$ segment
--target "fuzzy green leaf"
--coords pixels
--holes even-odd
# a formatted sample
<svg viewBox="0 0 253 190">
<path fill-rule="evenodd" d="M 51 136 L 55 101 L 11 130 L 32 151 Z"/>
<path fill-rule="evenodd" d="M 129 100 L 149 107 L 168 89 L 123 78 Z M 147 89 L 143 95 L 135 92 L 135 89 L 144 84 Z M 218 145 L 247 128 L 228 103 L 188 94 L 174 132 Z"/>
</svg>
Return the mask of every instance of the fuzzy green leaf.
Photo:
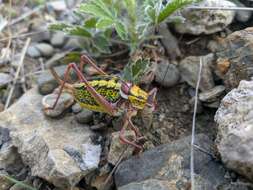
<svg viewBox="0 0 253 190">
<path fill-rule="evenodd" d="M 86 20 L 84 24 L 85 27 L 88 28 L 95 28 L 96 27 L 97 19 L 95 18 L 90 18 Z"/>
<path fill-rule="evenodd" d="M 100 19 L 96 24 L 96 28 L 101 29 L 105 29 L 111 26 L 114 22 L 113 20 L 109 19 Z"/>
<path fill-rule="evenodd" d="M 54 24 L 50 24 L 48 28 L 49 30 L 56 31 L 62 31 L 69 27 L 70 27 L 70 26 L 64 23 L 56 23 Z"/>
<path fill-rule="evenodd" d="M 187 5 L 198 2 L 202 1 L 200 0 L 171 0 L 159 14 L 158 17 L 158 23 L 160 23 L 165 20 L 165 19 L 176 11 L 182 8 Z"/>
<path fill-rule="evenodd" d="M 104 7 L 99 6 L 97 3 L 92 1 L 92 2 L 89 3 L 85 3 L 81 4 L 79 9 L 81 12 L 91 14 L 96 17 L 106 18 L 111 19 L 113 18 L 109 11 Z"/>
<path fill-rule="evenodd" d="M 146 59 L 138 59 L 137 61 L 133 62 L 129 62 L 126 66 L 123 71 L 123 78 L 127 81 L 133 82 L 134 84 L 138 84 L 140 82 L 142 75 L 143 77 L 150 66 L 150 61 Z"/>
<path fill-rule="evenodd" d="M 66 64 L 70 63 L 71 62 L 76 62 L 76 63 L 80 62 L 81 53 L 79 52 L 74 51 L 69 53 L 63 58 L 63 62 Z"/>
<path fill-rule="evenodd" d="M 67 28 L 63 31 L 70 35 L 78 36 L 83 37 L 88 37 L 88 38 L 92 37 L 91 33 L 86 29 L 84 27 L 78 26 L 74 26 L 76 27 Z"/>
<path fill-rule="evenodd" d="M 127 37 L 127 33 L 126 28 L 122 23 L 118 22 L 116 23 L 115 24 L 115 29 L 117 33 L 122 40 L 125 40 Z"/>
<path fill-rule="evenodd" d="M 93 42 L 94 40 L 94 45 L 98 50 L 99 52 L 107 54 L 111 53 L 109 46 L 109 42 L 104 36 L 100 35 L 97 35 L 95 36 Z"/>
<path fill-rule="evenodd" d="M 154 24 L 156 21 L 156 11 L 154 7 L 148 6 L 147 8 L 146 6 L 145 12 L 146 14 L 150 19 Z"/>
<path fill-rule="evenodd" d="M 124 0 L 125 4 L 127 10 L 129 15 L 130 15 L 131 19 L 136 20 L 137 19 L 136 16 L 136 1 L 134 0 Z"/>
</svg>

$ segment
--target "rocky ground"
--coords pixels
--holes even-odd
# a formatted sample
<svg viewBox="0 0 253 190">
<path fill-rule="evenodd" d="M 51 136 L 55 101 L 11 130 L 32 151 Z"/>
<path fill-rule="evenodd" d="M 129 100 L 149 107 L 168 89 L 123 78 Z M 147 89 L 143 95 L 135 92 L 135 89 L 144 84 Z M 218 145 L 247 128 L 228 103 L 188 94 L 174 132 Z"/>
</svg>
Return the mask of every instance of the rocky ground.
<svg viewBox="0 0 253 190">
<path fill-rule="evenodd" d="M 196 190 L 246 190 L 253 189 L 253 166 L 251 140 L 253 142 L 252 131 L 253 80 L 253 22 L 252 12 L 246 11 L 182 10 L 181 14 L 186 18 L 185 23 L 176 25 L 162 24 L 157 32 L 165 38 L 155 42 L 161 54 L 155 72 L 155 78 L 150 87 L 158 87 L 157 105 L 153 118 L 137 116 L 134 121 L 147 139 L 144 145 L 144 152 L 134 157 L 132 148 L 119 142 L 119 131 L 122 125 L 122 118 L 113 118 L 81 108 L 69 94 L 63 93 L 56 110 L 47 112 L 42 107 L 53 103 L 56 97 L 54 92 L 58 85 L 47 68 L 54 66 L 58 74 L 62 77 L 67 65 L 61 61 L 70 51 L 82 51 L 83 40 L 67 36 L 60 32 L 52 33 L 47 30 L 47 24 L 56 20 L 74 22 L 73 9 L 79 1 L 64 1 L 42 2 L 38 1 L 16 2 L 10 6 L 8 1 L 0 1 L 0 28 L 5 27 L 0 34 L 0 181 L 0 190 L 26 189 L 16 182 L 21 181 L 37 189 L 59 190 L 64 189 L 87 190 L 186 190 L 191 189 L 190 172 L 190 143 L 195 92 L 198 76 L 200 58 L 203 62 L 199 90 L 196 124 L 195 161 Z M 120 71 L 128 58 L 126 51 L 121 56 L 107 55 L 91 55 L 110 73 Z M 225 1 L 204 0 L 200 6 L 253 6 L 252 1 Z M 83 71 L 88 75 L 94 74 L 94 70 L 88 66 Z M 11 15 L 11 25 L 2 16 Z M 12 176 L 16 181 L 10 180 L 4 176 Z M 25 47 L 29 37 L 32 41 Z M 127 132 L 130 139 L 134 133 Z"/>
</svg>

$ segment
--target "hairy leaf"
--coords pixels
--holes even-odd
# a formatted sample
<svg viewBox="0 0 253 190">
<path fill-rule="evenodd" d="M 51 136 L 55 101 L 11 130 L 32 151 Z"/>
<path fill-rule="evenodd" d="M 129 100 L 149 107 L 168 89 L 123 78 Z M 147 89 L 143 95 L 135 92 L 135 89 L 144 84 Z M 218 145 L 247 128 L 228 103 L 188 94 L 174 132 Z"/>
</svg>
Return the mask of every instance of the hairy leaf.
<svg viewBox="0 0 253 190">
<path fill-rule="evenodd" d="M 84 4 L 86 3 L 81 4 L 79 10 L 84 13 L 92 14 L 93 16 L 98 17 L 110 19 L 113 19 L 113 17 L 109 11 L 104 7 L 102 7 L 94 1 L 93 1 L 89 3 Z"/>
<path fill-rule="evenodd" d="M 96 28 L 101 29 L 105 29 L 109 27 L 111 27 L 114 22 L 113 20 L 109 19 L 102 19 L 98 20 L 98 22 L 96 24 Z"/>
<path fill-rule="evenodd" d="M 129 62 L 125 67 L 123 71 L 123 78 L 127 81 L 129 81 L 135 84 L 138 84 L 140 82 L 142 75 L 143 77 L 150 66 L 150 61 L 147 59 L 139 59 L 134 62 Z"/>
<path fill-rule="evenodd" d="M 163 9 L 159 14 L 158 19 L 158 23 L 160 23 L 165 20 L 165 19 L 176 11 L 182 8 L 187 5 L 198 2 L 202 1 L 200 0 L 171 0 Z"/>
<path fill-rule="evenodd" d="M 58 23 L 54 24 L 50 24 L 48 28 L 49 30 L 56 31 L 62 31 L 69 27 L 70 27 L 70 26 L 64 23 Z"/>
<path fill-rule="evenodd" d="M 96 28 L 97 19 L 93 17 L 88 19 L 84 22 L 84 26 L 87 28 Z"/>
<path fill-rule="evenodd" d="M 67 64 L 71 62 L 79 63 L 80 61 L 81 53 L 76 51 L 68 53 L 63 59 L 63 62 Z"/>
<path fill-rule="evenodd" d="M 94 41 L 94 45 L 98 50 L 99 52 L 104 53 L 111 53 L 109 46 L 109 43 L 107 39 L 103 36 L 98 34 L 99 35 L 94 36 L 94 40 L 92 41 Z"/>
<path fill-rule="evenodd" d="M 69 34 L 70 35 L 72 35 L 82 37 L 88 37 L 88 38 L 92 37 L 91 33 L 86 29 L 84 27 L 78 26 L 73 27 L 67 28 L 63 31 Z"/>
<path fill-rule="evenodd" d="M 125 40 L 127 37 L 127 33 L 126 28 L 122 23 L 118 22 L 116 23 L 115 24 L 115 29 L 117 33 L 122 40 Z"/>
</svg>

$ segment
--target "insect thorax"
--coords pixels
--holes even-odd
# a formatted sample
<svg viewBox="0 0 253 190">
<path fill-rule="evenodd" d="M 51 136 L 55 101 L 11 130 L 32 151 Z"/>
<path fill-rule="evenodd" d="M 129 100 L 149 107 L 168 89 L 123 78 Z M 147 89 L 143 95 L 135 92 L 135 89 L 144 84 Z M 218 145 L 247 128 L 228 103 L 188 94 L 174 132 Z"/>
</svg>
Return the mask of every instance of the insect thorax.
<svg viewBox="0 0 253 190">
<path fill-rule="evenodd" d="M 120 79 L 116 77 L 104 76 L 106 77 L 102 77 L 92 80 L 90 80 L 89 83 L 97 92 L 99 94 L 104 97 L 107 101 L 111 103 L 115 103 L 121 98 L 120 93 L 120 88 L 121 84 L 119 80 Z M 86 108 L 93 111 L 104 112 L 106 111 L 100 106 L 87 89 L 84 83 L 79 83 L 74 85 L 74 97 L 77 102 L 82 106 L 80 107 Z"/>
</svg>

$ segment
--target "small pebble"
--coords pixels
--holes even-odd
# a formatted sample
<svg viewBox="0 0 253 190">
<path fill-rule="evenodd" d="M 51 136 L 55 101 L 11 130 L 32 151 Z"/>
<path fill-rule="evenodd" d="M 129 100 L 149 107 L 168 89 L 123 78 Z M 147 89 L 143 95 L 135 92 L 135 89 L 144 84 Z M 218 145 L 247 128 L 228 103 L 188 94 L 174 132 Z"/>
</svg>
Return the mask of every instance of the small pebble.
<svg viewBox="0 0 253 190">
<path fill-rule="evenodd" d="M 65 50 L 72 49 L 76 49 L 81 48 L 81 43 L 80 39 L 74 38 L 69 38 L 63 48 Z"/>
<path fill-rule="evenodd" d="M 66 93 L 62 93 L 56 106 L 54 109 L 49 109 L 47 108 L 51 108 L 55 102 L 58 95 L 59 94 L 51 94 L 44 96 L 42 100 L 43 110 L 45 114 L 46 115 L 50 117 L 55 117 L 59 116 L 74 103 L 74 99 L 70 94 Z"/>
<path fill-rule="evenodd" d="M 26 53 L 27 55 L 33 58 L 37 58 L 41 56 L 41 54 L 39 50 L 35 47 L 33 46 L 29 46 Z"/>
<path fill-rule="evenodd" d="M 72 112 L 76 114 L 82 111 L 82 106 L 81 108 L 80 104 L 76 103 L 72 106 Z"/>
<path fill-rule="evenodd" d="M 169 87 L 176 85 L 178 83 L 180 76 L 179 72 L 176 66 L 172 64 L 171 64 L 166 60 L 164 60 L 164 61 L 158 64 L 155 74 L 155 81 L 162 85 L 162 86 Z"/>
<path fill-rule="evenodd" d="M 38 43 L 40 44 L 36 44 L 35 46 L 43 56 L 48 57 L 52 56 L 54 53 L 54 48 L 50 45 L 46 43 Z"/>
<path fill-rule="evenodd" d="M 53 34 L 50 41 L 51 44 L 56 47 L 60 47 L 64 45 L 65 40 L 65 36 L 63 32 L 57 32 Z"/>
<path fill-rule="evenodd" d="M 56 1 L 48 2 L 47 5 L 49 9 L 52 9 L 57 12 L 66 11 L 67 7 L 65 1 L 63 0 L 58 0 Z"/>
<path fill-rule="evenodd" d="M 10 83 L 12 79 L 11 75 L 4 73 L 0 73 L 0 88 L 3 87 L 4 87 Z"/>
<path fill-rule="evenodd" d="M 93 112 L 87 109 L 83 109 L 80 113 L 76 114 L 75 119 L 76 117 L 77 122 L 81 123 L 82 124 L 86 124 L 90 123 L 93 119 Z"/>
</svg>

